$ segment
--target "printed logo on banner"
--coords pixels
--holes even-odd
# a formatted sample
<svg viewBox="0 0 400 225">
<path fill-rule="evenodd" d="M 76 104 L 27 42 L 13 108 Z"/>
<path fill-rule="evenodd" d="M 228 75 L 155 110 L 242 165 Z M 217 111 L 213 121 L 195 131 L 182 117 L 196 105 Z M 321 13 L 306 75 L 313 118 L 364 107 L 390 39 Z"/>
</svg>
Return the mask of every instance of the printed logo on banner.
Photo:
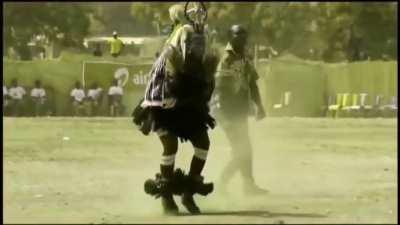
<svg viewBox="0 0 400 225">
<path fill-rule="evenodd" d="M 148 81 L 149 81 L 149 77 L 148 73 L 143 73 L 143 70 L 139 70 L 137 73 L 133 74 L 131 79 L 129 79 L 130 75 L 128 68 L 124 67 L 117 69 L 114 74 L 114 78 L 118 80 L 118 85 L 124 88 L 128 81 L 129 80 L 136 86 L 140 86 L 147 85 Z"/>
<path fill-rule="evenodd" d="M 147 84 L 149 79 L 149 75 L 146 73 L 145 75 L 141 69 L 139 72 L 133 75 L 132 80 L 133 84 L 138 85 L 145 85 Z"/>
<path fill-rule="evenodd" d="M 118 80 L 118 86 L 123 87 L 125 86 L 129 78 L 129 72 L 128 68 L 124 67 L 117 69 L 114 74 L 114 78 Z"/>
<path fill-rule="evenodd" d="M 95 62 L 89 62 L 84 64 L 83 79 L 83 83 L 89 85 L 96 81 L 101 87 L 106 88 L 106 89 L 110 87 L 113 79 L 115 79 L 118 81 L 118 85 L 122 87 L 127 93 L 132 91 L 136 92 L 138 91 L 140 92 L 144 90 L 150 78 L 148 74 L 153 64 L 122 65 L 118 65 L 117 63 Z"/>
</svg>

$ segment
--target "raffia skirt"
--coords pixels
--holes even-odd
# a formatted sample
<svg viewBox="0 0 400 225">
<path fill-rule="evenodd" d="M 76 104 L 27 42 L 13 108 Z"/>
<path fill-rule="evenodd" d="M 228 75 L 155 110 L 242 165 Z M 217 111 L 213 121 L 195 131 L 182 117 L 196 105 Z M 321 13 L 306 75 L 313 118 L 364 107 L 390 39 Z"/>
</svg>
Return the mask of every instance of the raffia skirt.
<svg viewBox="0 0 400 225">
<path fill-rule="evenodd" d="M 209 113 L 208 101 L 202 97 L 207 84 L 204 81 L 189 74 L 181 75 L 185 79 L 176 80 L 166 76 L 165 67 L 165 59 L 162 54 L 154 64 L 150 74 L 151 78 L 147 86 L 144 99 L 141 105 L 144 108 L 148 107 L 149 114 L 151 122 L 151 130 L 155 132 L 160 131 L 166 131 L 178 137 L 183 141 L 187 140 L 198 133 L 207 131 L 210 120 L 213 120 Z"/>
</svg>

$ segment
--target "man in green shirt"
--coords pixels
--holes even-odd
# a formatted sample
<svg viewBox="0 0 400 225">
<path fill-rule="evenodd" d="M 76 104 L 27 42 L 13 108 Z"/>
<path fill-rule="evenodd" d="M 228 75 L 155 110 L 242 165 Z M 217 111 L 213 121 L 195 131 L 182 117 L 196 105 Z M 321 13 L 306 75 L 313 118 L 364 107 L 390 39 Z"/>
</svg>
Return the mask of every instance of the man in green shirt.
<svg viewBox="0 0 400 225">
<path fill-rule="evenodd" d="M 110 50 L 111 55 L 114 57 L 118 57 L 121 53 L 124 47 L 124 45 L 122 41 L 118 38 L 118 35 L 116 31 L 114 31 L 113 34 L 113 39 L 110 41 L 109 41 L 111 49 Z"/>
<path fill-rule="evenodd" d="M 258 75 L 250 57 L 246 52 L 247 32 L 241 25 L 233 25 L 230 30 L 230 40 L 225 49 L 224 54 L 218 66 L 216 77 L 216 85 L 213 98 L 217 120 L 223 129 L 230 143 L 232 150 L 232 156 L 222 173 L 221 177 L 224 183 L 221 184 L 221 190 L 226 190 L 227 184 L 236 172 L 240 172 L 243 180 L 245 194 L 261 194 L 267 192 L 259 187 L 255 184 L 252 171 L 252 151 L 248 129 L 248 117 L 251 113 L 254 105 L 256 121 L 265 118 L 265 112 L 261 100 L 257 83 Z"/>
</svg>

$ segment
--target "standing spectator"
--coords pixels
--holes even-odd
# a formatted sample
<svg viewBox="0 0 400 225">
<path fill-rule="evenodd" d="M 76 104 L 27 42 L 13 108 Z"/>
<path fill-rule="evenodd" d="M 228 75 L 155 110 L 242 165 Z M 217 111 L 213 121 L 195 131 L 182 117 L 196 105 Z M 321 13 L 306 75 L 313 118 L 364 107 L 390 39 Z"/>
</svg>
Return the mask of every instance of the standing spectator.
<svg viewBox="0 0 400 225">
<path fill-rule="evenodd" d="M 23 113 L 23 109 L 24 97 L 26 94 L 26 92 L 24 88 L 18 85 L 18 81 L 17 79 L 13 79 L 12 82 L 11 87 L 9 90 L 10 101 L 10 105 L 11 115 L 14 116 L 21 116 Z"/>
<path fill-rule="evenodd" d="M 39 58 L 42 60 L 46 59 L 46 51 L 44 47 L 40 47 L 39 54 Z"/>
<path fill-rule="evenodd" d="M 110 44 L 110 52 L 113 57 L 118 57 L 121 53 L 124 47 L 124 45 L 122 41 L 118 38 L 118 35 L 116 31 L 114 31 L 113 34 L 113 39 L 109 42 Z"/>
<path fill-rule="evenodd" d="M 85 93 L 80 82 L 76 80 L 75 87 L 71 92 L 70 97 L 71 95 L 72 104 L 74 111 L 74 116 L 80 116 L 85 114 L 85 107 L 84 105 Z"/>
<path fill-rule="evenodd" d="M 122 112 L 122 101 L 123 91 L 122 87 L 118 86 L 118 80 L 114 79 L 112 82 L 112 86 L 110 87 L 108 92 L 108 96 L 110 111 L 110 116 L 119 116 Z"/>
<path fill-rule="evenodd" d="M 95 82 L 94 82 L 91 87 L 88 91 L 88 95 L 87 98 L 89 102 L 90 112 L 89 114 L 92 116 L 97 116 L 98 114 L 98 109 L 99 109 L 101 104 L 102 96 L 103 89 L 99 87 L 97 83 Z"/>
<path fill-rule="evenodd" d="M 45 89 L 41 86 L 41 82 L 40 80 L 36 80 L 35 83 L 35 89 L 34 87 L 31 91 L 31 96 L 34 106 L 35 112 L 34 110 L 35 116 L 39 116 L 43 115 L 44 110 L 45 106 L 46 98 L 46 93 Z"/>
<path fill-rule="evenodd" d="M 102 55 L 101 47 L 99 43 L 96 43 L 95 48 L 93 52 L 93 55 L 96 56 L 101 57 Z"/>
<path fill-rule="evenodd" d="M 8 108 L 8 102 L 9 98 L 8 91 L 7 87 L 4 84 L 3 86 L 3 115 L 7 114 L 6 112 Z"/>
</svg>

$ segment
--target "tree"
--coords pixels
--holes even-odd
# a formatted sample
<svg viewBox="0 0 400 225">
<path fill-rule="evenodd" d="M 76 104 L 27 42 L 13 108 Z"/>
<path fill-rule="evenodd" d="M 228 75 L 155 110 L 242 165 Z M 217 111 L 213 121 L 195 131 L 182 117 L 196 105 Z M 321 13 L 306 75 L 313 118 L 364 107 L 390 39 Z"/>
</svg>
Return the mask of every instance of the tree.
<svg viewBox="0 0 400 225">
<path fill-rule="evenodd" d="M 280 52 L 289 52 L 301 58 L 309 58 L 312 51 L 314 59 L 322 59 L 333 62 L 337 61 L 350 60 L 355 50 L 367 52 L 373 60 L 380 58 L 383 52 L 393 58 L 397 58 L 397 3 L 332 2 L 239 2 L 235 3 L 229 2 L 207 2 L 208 14 L 208 24 L 219 31 L 219 41 L 226 42 L 226 34 L 232 24 L 242 24 L 248 28 L 252 42 L 265 45 L 272 46 Z M 169 23 L 168 7 L 174 3 L 132 3 L 132 15 L 138 24 L 142 24 L 147 28 L 149 33 L 155 34 L 154 28 L 149 29 L 152 19 L 158 14 L 164 23 Z"/>
<path fill-rule="evenodd" d="M 169 12 L 168 11 L 169 7 L 177 3 L 171 2 L 166 3 L 164 2 L 134 2 L 131 6 L 131 14 L 135 20 L 135 24 L 138 32 L 149 35 L 150 34 L 157 35 L 157 29 L 154 23 L 160 23 L 161 27 L 171 23 L 169 16 Z"/>
<path fill-rule="evenodd" d="M 88 33 L 90 22 L 90 14 L 93 11 L 88 7 L 75 3 L 55 3 L 51 2 L 41 3 L 28 3 L 8 2 L 4 4 L 3 14 L 5 37 L 5 43 L 6 47 L 13 47 L 18 52 L 22 59 L 26 60 L 30 59 L 29 50 L 27 45 L 36 35 L 44 35 L 49 42 L 59 41 L 61 45 L 65 46 L 82 47 L 83 39 Z"/>
<path fill-rule="evenodd" d="M 111 35 L 114 30 L 121 34 L 125 35 L 135 33 L 137 29 L 135 22 L 135 18 L 131 14 L 131 3 L 127 2 L 104 2 L 100 3 L 89 3 L 94 12 L 91 19 L 91 25 L 90 30 L 92 35 Z"/>
<path fill-rule="evenodd" d="M 301 58 L 310 58 L 313 51 L 313 59 L 322 59 L 329 61 L 353 60 L 359 52 L 367 52 L 371 59 L 379 59 L 383 57 L 397 58 L 397 2 L 372 3 L 358 2 L 222 2 L 206 2 L 208 13 L 208 24 L 210 28 L 217 30 L 217 39 L 222 43 L 226 42 L 229 28 L 234 24 L 241 24 L 247 27 L 250 34 L 250 44 L 254 43 L 271 46 L 279 52 L 289 52 Z M 127 3 L 123 2 L 97 3 L 85 3 L 81 2 L 71 3 L 52 2 L 28 3 L 8 2 L 4 4 L 3 15 L 4 24 L 3 29 L 5 47 L 14 47 L 25 58 L 29 58 L 29 52 L 26 45 L 35 35 L 43 35 L 51 42 L 57 41 L 64 46 L 81 47 L 83 38 L 90 34 L 101 35 L 108 35 L 114 30 L 127 35 L 159 35 L 163 28 L 171 23 L 168 8 L 177 2 L 142 2 Z"/>
</svg>

